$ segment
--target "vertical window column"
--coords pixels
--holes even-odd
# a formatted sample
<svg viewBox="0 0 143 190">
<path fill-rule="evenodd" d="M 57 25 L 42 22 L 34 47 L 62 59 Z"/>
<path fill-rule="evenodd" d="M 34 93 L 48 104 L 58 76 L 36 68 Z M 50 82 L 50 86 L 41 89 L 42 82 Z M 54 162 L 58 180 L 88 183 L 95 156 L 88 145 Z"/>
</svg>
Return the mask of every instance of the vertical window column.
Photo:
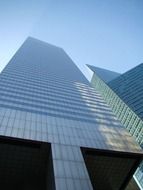
<svg viewBox="0 0 143 190">
<path fill-rule="evenodd" d="M 80 148 L 81 147 L 62 145 L 56 144 L 52 144 L 52 152 L 53 162 L 54 174 L 55 178 L 56 190 L 93 190 L 88 174 L 84 161 Z"/>
</svg>

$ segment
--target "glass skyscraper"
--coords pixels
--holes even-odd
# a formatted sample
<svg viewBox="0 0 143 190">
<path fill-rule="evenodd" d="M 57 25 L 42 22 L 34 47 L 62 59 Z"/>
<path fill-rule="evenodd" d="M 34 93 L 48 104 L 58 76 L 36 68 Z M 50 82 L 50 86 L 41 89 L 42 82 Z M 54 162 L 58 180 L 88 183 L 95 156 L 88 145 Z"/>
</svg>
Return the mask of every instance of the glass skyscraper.
<svg viewBox="0 0 143 190">
<path fill-rule="evenodd" d="M 6 190 L 10 189 L 37 190 L 105 190 L 124 190 L 132 176 L 142 159 L 143 155 L 141 149 L 128 132 L 115 117 L 110 108 L 105 102 L 99 93 L 92 88 L 89 83 L 73 62 L 64 51 L 63 49 L 32 38 L 28 38 L 5 68 L 0 75 L 0 153 L 0 188 Z"/>
<path fill-rule="evenodd" d="M 136 67 L 130 70 L 125 73 L 120 75 L 120 74 L 103 69 L 92 66 L 88 66 L 94 73 L 91 83 L 95 88 L 101 94 L 104 99 L 112 109 L 112 110 L 117 117 L 121 122 L 128 130 L 132 136 L 134 136 L 136 140 L 140 145 L 142 148 L 143 146 L 143 118 L 142 113 L 143 103 L 142 99 L 143 93 L 143 82 L 142 84 L 143 78 L 143 64 L 141 64 Z M 135 175 L 135 179 L 137 179 L 137 183 L 143 188 L 143 166 L 141 163 L 140 169 L 139 167 Z"/>
</svg>

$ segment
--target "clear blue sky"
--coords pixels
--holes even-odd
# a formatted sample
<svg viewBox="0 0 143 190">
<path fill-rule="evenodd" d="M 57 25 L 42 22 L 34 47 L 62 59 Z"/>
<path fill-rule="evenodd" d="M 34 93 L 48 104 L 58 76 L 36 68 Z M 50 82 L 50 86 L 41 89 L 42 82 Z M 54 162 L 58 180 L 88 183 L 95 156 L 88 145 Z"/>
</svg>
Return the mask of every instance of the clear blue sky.
<svg viewBox="0 0 143 190">
<path fill-rule="evenodd" d="M 86 69 L 85 64 L 89 64 L 119 72 L 124 72 L 142 62 L 143 62 L 143 0 L 0 0 L 0 71 L 5 66 L 13 55 L 28 36 L 32 36 L 41 40 L 54 44 L 63 48 L 83 72 L 88 76 L 88 72 Z"/>
</svg>

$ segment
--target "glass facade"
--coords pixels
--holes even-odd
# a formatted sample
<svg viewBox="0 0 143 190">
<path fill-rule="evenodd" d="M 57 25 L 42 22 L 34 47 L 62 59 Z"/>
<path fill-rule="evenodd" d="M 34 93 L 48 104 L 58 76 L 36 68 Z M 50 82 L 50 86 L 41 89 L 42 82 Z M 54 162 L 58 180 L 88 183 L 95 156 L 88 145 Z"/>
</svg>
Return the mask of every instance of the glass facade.
<svg viewBox="0 0 143 190">
<path fill-rule="evenodd" d="M 91 180 L 91 173 L 83 153 L 81 149 L 89 148 L 93 150 L 98 150 L 98 153 L 105 151 L 108 158 L 107 162 L 103 158 L 103 163 L 111 163 L 110 154 L 115 154 L 121 162 L 114 163 L 113 172 L 117 168 L 123 172 L 122 175 L 117 175 L 114 185 L 111 184 L 112 189 L 120 189 L 126 186 L 130 178 L 132 173 L 137 167 L 141 161 L 143 155 L 141 149 L 128 132 L 120 123 L 116 118 L 109 107 L 98 93 L 90 85 L 84 76 L 64 51 L 63 49 L 32 38 L 28 38 L 5 68 L 0 75 L 0 137 L 2 144 L 7 144 L 19 153 L 22 145 L 26 156 L 29 149 L 33 154 L 28 156 L 31 161 L 34 157 L 34 152 L 33 148 L 37 147 L 40 152 L 36 154 L 37 156 L 37 165 L 33 166 L 41 169 L 40 164 L 42 163 L 41 159 L 44 160 L 47 171 L 42 170 L 38 178 L 42 180 L 41 176 L 45 175 L 45 185 L 42 189 L 48 188 L 52 190 L 87 190 L 98 189 L 96 180 Z M 21 158 L 16 159 L 14 155 L 11 159 L 13 160 L 12 165 L 17 162 L 21 162 Z M 3 145 L 0 150 L 2 154 L 6 155 Z M 24 164 L 26 168 L 32 162 L 28 161 Z M 121 154 L 125 155 L 123 159 L 119 159 Z M 129 158 L 125 164 L 123 164 L 125 158 Z M 122 170 L 124 165 L 127 169 L 126 171 Z M 32 167 L 25 172 L 30 170 L 35 173 Z M 7 179 L 7 171 L 3 178 Z M 31 188 L 36 189 L 32 182 Z M 8 179 L 14 179 L 11 174 Z M 100 155 L 95 161 L 100 160 Z M 103 177 L 100 173 L 100 180 Z M 46 152 L 50 152 L 47 157 Z M 109 171 L 105 169 L 105 174 Z M 16 171 L 14 175 L 18 176 Z M 33 178 L 37 179 L 35 174 Z M 30 147 L 27 151 L 26 147 Z M 95 160 L 94 157 L 90 159 Z M 2 174 L 0 169 L 0 176 Z M 25 187 L 24 190 L 29 189 Z"/>
<path fill-rule="evenodd" d="M 101 94 L 104 99 L 110 106 L 113 112 L 117 117 L 123 125 L 123 126 L 127 128 L 131 135 L 135 137 L 136 141 L 140 144 L 141 148 L 143 144 L 143 122 L 141 116 L 141 112 L 138 110 L 141 110 L 142 105 L 140 101 L 142 101 L 142 96 L 138 96 L 138 95 L 142 88 L 141 78 L 143 65 L 141 64 L 135 68 L 130 71 L 129 71 L 124 74 L 119 76 L 115 76 L 114 80 L 106 81 L 105 82 L 100 73 L 100 77 L 99 78 L 98 69 L 96 74 L 96 68 L 89 66 L 94 72 L 94 74 L 91 82 L 94 88 Z M 142 163 L 135 174 L 135 177 L 140 186 L 143 188 L 143 182 Z M 136 107 L 136 110 L 132 109 Z M 103 72 L 104 74 L 104 70 L 103 68 Z M 109 70 L 109 74 L 110 76 L 110 72 Z"/>
<path fill-rule="evenodd" d="M 108 83 L 109 85 L 115 93 L 119 94 L 118 95 L 131 109 L 143 120 L 143 83 L 143 64 L 141 64 L 121 75 Z"/>
</svg>

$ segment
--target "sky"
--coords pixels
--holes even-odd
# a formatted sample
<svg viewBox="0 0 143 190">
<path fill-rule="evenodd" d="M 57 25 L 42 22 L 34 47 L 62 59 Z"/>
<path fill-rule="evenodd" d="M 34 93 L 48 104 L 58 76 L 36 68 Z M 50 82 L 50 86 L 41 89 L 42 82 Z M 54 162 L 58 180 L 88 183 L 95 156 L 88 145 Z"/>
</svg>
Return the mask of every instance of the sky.
<svg viewBox="0 0 143 190">
<path fill-rule="evenodd" d="M 85 64 L 93 65 L 121 73 L 126 71 L 143 62 L 143 0 L 117 0 L 119 1 L 111 0 L 0 0 L 0 72 L 8 62 L 26 39 L 29 35 L 30 36 L 63 48 L 89 80 L 91 74 Z"/>
</svg>

